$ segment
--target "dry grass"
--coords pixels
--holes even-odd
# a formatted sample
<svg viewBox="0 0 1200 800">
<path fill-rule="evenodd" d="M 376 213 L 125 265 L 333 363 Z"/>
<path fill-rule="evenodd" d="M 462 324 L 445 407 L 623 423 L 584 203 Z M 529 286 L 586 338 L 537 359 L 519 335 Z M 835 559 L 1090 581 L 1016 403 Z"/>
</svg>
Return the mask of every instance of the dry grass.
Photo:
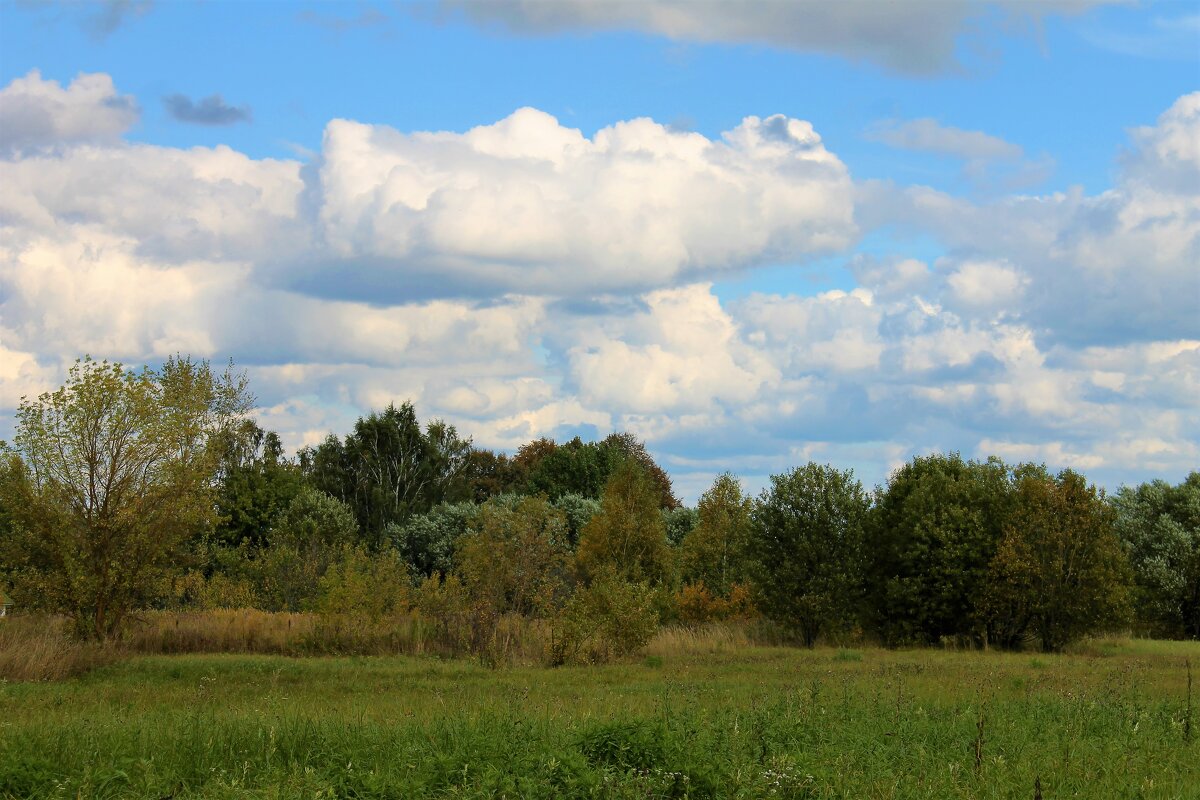
<svg viewBox="0 0 1200 800">
<path fill-rule="evenodd" d="M 36 616 L 12 615 L 0 620 L 0 680 L 32 682 L 62 680 L 113 662 L 124 656 L 124 648 L 118 645 L 76 641 L 68 636 L 60 619 Z"/>
<path fill-rule="evenodd" d="M 187 612 L 146 611 L 131 623 L 119 642 L 102 645 L 72 640 L 62 618 L 40 615 L 9 616 L 0 625 L 0 678 L 17 682 L 65 679 L 132 654 L 191 654 L 224 653 L 297 656 L 320 655 L 435 655 L 445 657 L 468 657 L 473 651 L 488 666 L 535 665 L 546 663 L 549 635 L 547 624 L 514 616 L 501 617 L 481 638 L 463 625 L 449 627 L 424 619 L 415 611 L 375 622 L 351 616 L 267 612 L 250 609 L 225 609 Z"/>
</svg>

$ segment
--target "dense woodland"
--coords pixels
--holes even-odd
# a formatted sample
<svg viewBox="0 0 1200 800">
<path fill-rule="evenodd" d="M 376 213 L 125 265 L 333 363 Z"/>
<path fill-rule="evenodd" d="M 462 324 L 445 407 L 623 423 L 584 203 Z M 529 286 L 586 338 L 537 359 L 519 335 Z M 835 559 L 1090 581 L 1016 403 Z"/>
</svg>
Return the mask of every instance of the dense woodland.
<svg viewBox="0 0 1200 800">
<path fill-rule="evenodd" d="M 0 451 L 0 579 L 19 611 L 63 613 L 81 638 L 119 638 L 142 610 L 239 608 L 311 612 L 371 631 L 414 619 L 461 651 L 492 658 L 501 634 L 517 623 L 545 629 L 551 664 L 597 660 L 634 651 L 661 625 L 734 620 L 769 626 L 797 643 L 873 641 L 891 646 L 944 645 L 1060 650 L 1077 637 L 1118 629 L 1156 637 L 1200 639 L 1200 471 L 1176 486 L 1157 480 L 1106 495 L 1073 470 L 1052 474 L 1043 465 L 966 460 L 954 453 L 916 456 L 873 490 L 834 466 L 811 463 L 774 475 L 761 495 L 750 497 L 733 474 L 720 475 L 692 509 L 679 502 L 669 477 L 634 435 L 617 433 L 595 442 L 536 439 L 511 456 L 481 448 L 444 421 L 422 421 L 408 402 L 364 416 L 348 431 L 288 458 L 278 436 L 256 425 L 245 376 L 176 357 L 155 371 L 81 359 L 60 390 L 21 403 L 14 440 Z"/>
</svg>

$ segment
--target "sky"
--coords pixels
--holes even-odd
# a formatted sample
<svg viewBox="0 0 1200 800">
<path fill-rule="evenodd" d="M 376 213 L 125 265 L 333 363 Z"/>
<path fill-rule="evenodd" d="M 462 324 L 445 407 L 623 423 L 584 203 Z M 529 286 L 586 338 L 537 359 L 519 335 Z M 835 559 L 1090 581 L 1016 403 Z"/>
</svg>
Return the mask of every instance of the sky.
<svg viewBox="0 0 1200 800">
<path fill-rule="evenodd" d="M 952 451 L 1078 469 L 1107 489 L 1159 477 L 1175 482 L 1200 466 L 1200 3 L 1055 0 L 749 3 L 731 0 L 452 0 L 404 3 L 167 2 L 47 3 L 0 1 L 0 438 L 9 438 L 18 402 L 59 385 L 78 356 L 154 365 L 175 352 L 234 364 L 248 373 L 260 423 L 295 448 L 348 432 L 359 415 L 410 399 L 423 419 L 445 418 L 478 445 L 510 452 L 537 436 L 597 438 L 621 429 L 642 437 L 691 503 L 726 469 L 756 492 L 775 474 L 812 460 L 851 470 L 870 487 L 915 454 Z"/>
</svg>

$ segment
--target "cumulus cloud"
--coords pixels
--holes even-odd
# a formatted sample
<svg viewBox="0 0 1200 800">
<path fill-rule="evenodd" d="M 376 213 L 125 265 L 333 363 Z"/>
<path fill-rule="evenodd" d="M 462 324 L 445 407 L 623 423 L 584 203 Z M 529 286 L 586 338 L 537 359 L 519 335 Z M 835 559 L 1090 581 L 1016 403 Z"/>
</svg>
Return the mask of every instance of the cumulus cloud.
<svg viewBox="0 0 1200 800">
<path fill-rule="evenodd" d="M 512 449 L 536 436 L 601 435 L 620 428 L 642 435 L 684 485 L 700 491 L 713 472 L 731 467 L 757 478 L 811 458 L 855 466 L 869 482 L 919 449 L 942 448 L 1086 466 L 1097 479 L 1194 468 L 1200 425 L 1200 335 L 1195 316 L 1200 192 L 1177 176 L 1196 169 L 1197 94 L 1181 98 L 1152 126 L 1133 130 L 1115 187 L 1097 196 L 1074 192 L 975 203 L 921 187 L 854 186 L 844 166 L 805 122 L 783 117 L 752 117 L 715 140 L 641 120 L 617 123 L 588 137 L 531 108 L 468 132 L 413 133 L 348 121 L 331 121 L 321 153 L 310 163 L 252 158 L 226 147 L 179 149 L 118 141 L 113 132 L 60 134 L 55 147 L 20 147 L 0 167 L 0 429 L 20 397 L 61 381 L 64 365 L 83 352 L 142 364 L 179 351 L 247 364 L 266 423 L 294 447 L 349 428 L 358 413 L 411 398 L 424 416 L 442 416 L 486 446 Z M 857 286 L 805 296 L 761 293 L 723 301 L 710 276 L 830 252 L 843 253 Z M 858 232 L 884 224 L 910 225 L 948 248 L 938 259 L 850 254 Z M 71 131 L 72 106 L 51 103 L 50 130 Z M 107 87 L 97 97 L 117 96 L 110 83 L 83 75 L 75 83 Z"/>
<path fill-rule="evenodd" d="M 879 182 L 861 186 L 857 209 L 865 228 L 898 223 L 937 236 L 952 252 L 949 262 L 1002 261 L 1017 273 L 1026 299 L 1015 312 L 1047 341 L 1113 345 L 1121 342 L 1200 338 L 1200 315 L 1195 313 L 1200 287 L 1200 181 L 1200 92 L 1182 96 L 1159 119 L 1157 125 L 1132 131 L 1133 148 L 1121 160 L 1122 169 L 1114 189 L 1090 197 L 1078 189 L 1042 196 L 1016 196 L 979 204 L 924 187 L 897 187 Z"/>
<path fill-rule="evenodd" d="M 809 123 L 780 116 L 750 117 L 715 141 L 696 133 L 679 132 L 648 119 L 634 119 L 602 129 L 589 139 L 543 112 L 526 108 L 499 122 L 462 133 L 402 133 L 390 128 L 337 120 L 328 124 L 313 192 L 318 204 L 317 225 L 326 246 L 339 263 L 312 266 L 337 270 L 321 284 L 353 289 L 341 263 L 368 265 L 358 278 L 371 284 L 373 293 L 411 290 L 414 284 L 478 291 L 535 291 L 562 294 L 654 287 L 764 263 L 798 260 L 845 247 L 855 236 L 851 181 L 842 162 L 825 148 Z"/>
<path fill-rule="evenodd" d="M 53 80 L 44 80 L 38 70 L 33 70 L 24 77 L 15 79 L 0 91 L 0 156 L 73 144 L 114 142 L 139 120 L 139 107 L 131 96 L 117 94 L 110 76 L 103 74 L 81 74 L 65 87 Z"/>
<path fill-rule="evenodd" d="M 249 106 L 232 106 L 226 103 L 218 92 L 195 102 L 184 94 L 172 94 L 163 98 L 163 103 L 169 115 L 177 121 L 193 124 L 212 126 L 220 126 L 251 121 L 252 115 Z"/>
<path fill-rule="evenodd" d="M 540 0 L 442 0 L 443 9 L 461 11 L 474 22 L 503 26 L 521 33 L 541 34 L 572 30 L 633 30 L 681 41 L 761 44 L 872 61 L 901 73 L 924 75 L 946 71 L 957 66 L 956 43 L 971 21 L 979 23 L 989 10 L 1000 9 L 1004 14 L 1036 17 L 1049 13 L 1073 13 L 1101 3 L 1088 0 L 1003 0 L 997 3 L 972 0 L 912 0 L 902 3 L 878 2 L 771 2 L 750 4 L 736 0 L 569 0 L 563 3 Z"/>
</svg>

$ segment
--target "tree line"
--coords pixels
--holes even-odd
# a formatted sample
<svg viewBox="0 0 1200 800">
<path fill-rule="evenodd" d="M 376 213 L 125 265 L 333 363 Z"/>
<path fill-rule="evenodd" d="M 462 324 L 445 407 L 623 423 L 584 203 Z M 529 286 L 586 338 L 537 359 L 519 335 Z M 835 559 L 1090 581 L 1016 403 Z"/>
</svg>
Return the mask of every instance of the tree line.
<svg viewBox="0 0 1200 800">
<path fill-rule="evenodd" d="M 943 644 L 1058 650 L 1083 635 L 1121 629 L 1161 637 L 1200 638 L 1200 471 L 1174 486 L 1160 480 L 1122 489 L 1110 497 L 1071 469 L 1053 474 L 1042 465 L 966 460 L 954 453 L 916 456 L 871 491 L 847 471 L 814 462 L 774 475 L 759 496 L 749 496 L 732 473 L 720 474 L 692 509 L 679 502 L 669 477 L 635 436 L 618 432 L 596 442 L 532 440 L 511 456 L 480 448 L 441 420 L 422 423 L 409 402 L 361 417 L 350 432 L 287 456 L 278 436 L 256 425 L 245 375 L 177 356 L 155 370 L 81 359 L 58 390 L 20 404 L 13 443 L 0 445 L 0 578 L 17 608 L 66 614 L 81 637 L 111 639 L 142 609 L 241 607 L 338 615 L 374 625 L 412 614 L 465 650 L 487 655 L 513 618 L 547 628 L 554 662 L 593 660 L 637 649 L 660 624 L 764 619 L 798 642 L 873 640 L 891 646 Z"/>
</svg>

